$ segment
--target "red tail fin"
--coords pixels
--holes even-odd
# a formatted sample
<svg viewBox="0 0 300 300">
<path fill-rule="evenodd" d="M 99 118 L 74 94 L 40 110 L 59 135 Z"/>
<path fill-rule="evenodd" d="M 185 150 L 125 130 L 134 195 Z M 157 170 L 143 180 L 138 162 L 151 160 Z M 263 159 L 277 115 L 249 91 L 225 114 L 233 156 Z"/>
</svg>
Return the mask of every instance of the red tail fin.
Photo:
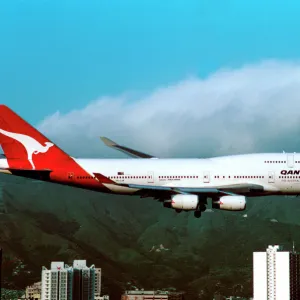
<svg viewBox="0 0 300 300">
<path fill-rule="evenodd" d="M 9 167 L 13 168 L 30 169 L 51 169 L 57 167 L 64 162 L 71 160 L 70 156 L 60 149 L 37 130 L 5 105 L 0 105 L 0 144 L 8 161 Z"/>
</svg>

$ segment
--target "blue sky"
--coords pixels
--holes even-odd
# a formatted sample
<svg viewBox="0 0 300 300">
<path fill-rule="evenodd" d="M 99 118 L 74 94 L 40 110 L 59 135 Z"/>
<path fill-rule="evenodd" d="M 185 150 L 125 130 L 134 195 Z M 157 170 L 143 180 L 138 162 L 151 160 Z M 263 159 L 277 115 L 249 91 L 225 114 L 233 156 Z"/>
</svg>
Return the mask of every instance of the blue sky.
<svg viewBox="0 0 300 300">
<path fill-rule="evenodd" d="M 116 95 L 128 91 L 146 91 L 182 80 L 192 75 L 204 77 L 221 68 L 239 66 L 270 58 L 290 60 L 298 60 L 300 55 L 300 1 L 253 0 L 249 1 L 233 0 L 87 0 L 83 1 L 75 0 L 1 0 L 0 5 L 0 92 L 1 102 L 7 104 L 32 123 L 36 123 L 58 110 L 63 113 L 84 107 L 90 102 L 104 95 Z"/>
</svg>

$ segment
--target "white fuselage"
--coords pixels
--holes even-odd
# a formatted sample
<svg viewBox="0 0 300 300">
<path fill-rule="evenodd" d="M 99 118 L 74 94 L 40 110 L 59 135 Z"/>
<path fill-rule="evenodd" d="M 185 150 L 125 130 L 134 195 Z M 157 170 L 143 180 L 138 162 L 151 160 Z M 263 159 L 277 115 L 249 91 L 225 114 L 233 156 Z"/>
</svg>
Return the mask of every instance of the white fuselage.
<svg viewBox="0 0 300 300">
<path fill-rule="evenodd" d="M 262 154 L 250 154 L 226 156 L 204 159 L 93 159 L 74 159 L 78 164 L 90 174 L 96 173 L 100 173 L 115 182 L 116 184 L 107 184 L 112 193 L 130 194 L 136 192 L 136 189 L 120 186 L 118 184 L 133 184 L 155 186 L 182 187 L 190 188 L 219 187 L 240 184 L 255 184 L 263 186 L 266 195 L 277 194 L 300 194 L 300 158 L 300 154 L 274 153 L 264 153 Z M 8 167 L 6 159 L 0 159 L 0 167 L 4 168 Z"/>
<path fill-rule="evenodd" d="M 192 187 L 196 188 L 209 187 L 219 187 L 237 184 L 255 184 L 262 185 L 267 194 L 296 194 L 300 193 L 300 174 L 282 174 L 282 170 L 293 171 L 300 169 L 300 154 L 272 153 L 265 154 L 251 154 L 227 156 L 204 159 L 96 159 L 75 159 L 81 166 L 90 173 L 98 172 L 118 183 L 178 187 Z M 124 187 L 120 187 L 120 190 L 116 184 L 114 191 L 125 192 Z M 127 189 L 128 193 L 135 191 L 131 189 Z"/>
</svg>

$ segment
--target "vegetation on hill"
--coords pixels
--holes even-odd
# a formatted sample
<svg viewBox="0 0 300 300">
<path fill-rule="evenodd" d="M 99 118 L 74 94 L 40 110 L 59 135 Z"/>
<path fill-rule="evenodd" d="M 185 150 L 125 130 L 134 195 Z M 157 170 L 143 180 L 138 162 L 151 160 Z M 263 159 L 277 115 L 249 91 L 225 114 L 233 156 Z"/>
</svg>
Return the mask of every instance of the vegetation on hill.
<svg viewBox="0 0 300 300">
<path fill-rule="evenodd" d="M 184 213 L 178 214 L 172 210 L 163 208 L 161 204 L 151 199 L 141 199 L 133 197 L 114 196 L 46 183 L 40 183 L 3 175 L 0 178 L 3 188 L 2 195 L 5 206 L 5 213 L 0 214 L 0 244 L 4 250 L 3 277 L 4 287 L 12 289 L 23 289 L 27 285 L 40 280 L 42 266 L 50 267 L 50 262 L 59 260 L 71 264 L 74 259 L 87 259 L 89 265 L 93 264 L 103 269 L 104 293 L 109 293 L 112 299 L 118 299 L 123 289 L 133 286 L 140 288 L 174 288 L 187 291 L 187 299 L 211 299 L 215 291 L 226 295 L 252 296 L 252 252 L 263 250 L 270 244 L 281 244 L 287 249 L 291 249 L 293 240 L 296 246 L 300 244 L 299 198 L 275 197 L 250 199 L 247 211 L 238 213 L 218 211 L 207 212 L 199 219 L 195 219 L 192 213 Z"/>
</svg>

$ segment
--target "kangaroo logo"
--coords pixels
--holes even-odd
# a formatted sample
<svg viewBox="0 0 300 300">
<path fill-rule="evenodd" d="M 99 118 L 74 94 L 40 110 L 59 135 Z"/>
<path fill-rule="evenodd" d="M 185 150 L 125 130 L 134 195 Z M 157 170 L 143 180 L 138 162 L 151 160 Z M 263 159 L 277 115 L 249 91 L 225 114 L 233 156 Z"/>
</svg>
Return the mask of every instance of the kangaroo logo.
<svg viewBox="0 0 300 300">
<path fill-rule="evenodd" d="M 54 146 L 54 144 L 46 141 L 45 145 L 40 144 L 40 143 L 33 138 L 29 136 L 17 133 L 9 132 L 4 130 L 0 128 L 0 133 L 17 141 L 22 144 L 24 148 L 25 148 L 27 153 L 28 159 L 32 167 L 32 169 L 35 169 L 35 166 L 32 160 L 32 158 L 33 154 L 46 153 L 49 149 L 50 147 Z"/>
</svg>

